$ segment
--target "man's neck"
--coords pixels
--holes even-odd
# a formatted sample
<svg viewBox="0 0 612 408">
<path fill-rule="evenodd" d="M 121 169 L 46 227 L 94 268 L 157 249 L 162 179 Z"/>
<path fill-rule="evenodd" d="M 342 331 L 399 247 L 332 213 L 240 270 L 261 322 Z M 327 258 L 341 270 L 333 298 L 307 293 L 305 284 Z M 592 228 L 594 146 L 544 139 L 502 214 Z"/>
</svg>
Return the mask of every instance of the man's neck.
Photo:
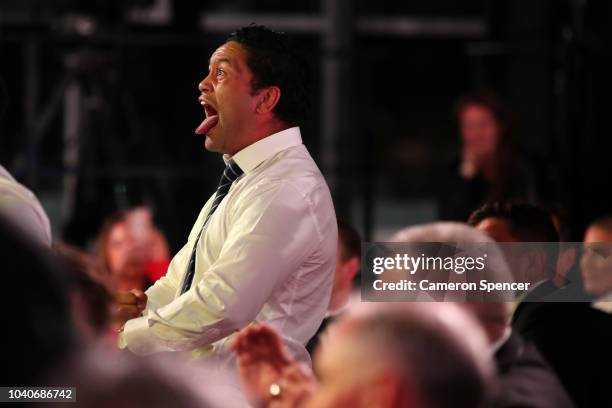
<svg viewBox="0 0 612 408">
<path fill-rule="evenodd" d="M 254 126 L 254 131 L 249 134 L 248 138 L 231 152 L 225 152 L 231 156 L 232 156 L 247 147 L 267 137 L 289 128 L 292 127 L 282 122 L 277 120 L 272 121 Z"/>
</svg>

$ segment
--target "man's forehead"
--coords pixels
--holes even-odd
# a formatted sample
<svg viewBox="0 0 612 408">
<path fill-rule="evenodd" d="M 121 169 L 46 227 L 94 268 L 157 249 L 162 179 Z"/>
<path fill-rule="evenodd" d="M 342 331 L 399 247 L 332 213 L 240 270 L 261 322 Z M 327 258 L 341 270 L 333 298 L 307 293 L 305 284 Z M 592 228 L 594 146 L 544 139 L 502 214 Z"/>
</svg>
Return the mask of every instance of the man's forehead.
<svg viewBox="0 0 612 408">
<path fill-rule="evenodd" d="M 511 224 L 509 220 L 499 217 L 493 216 L 485 218 L 476 225 L 475 228 L 488 234 L 490 237 L 499 242 L 514 242 L 519 240 L 513 236 L 512 231 Z"/>
<path fill-rule="evenodd" d="M 242 46 L 238 43 L 234 41 L 230 41 L 223 44 L 216 49 L 211 56 L 209 60 L 209 63 L 227 62 L 234 65 L 239 65 L 240 61 L 246 57 L 246 52 Z"/>
<path fill-rule="evenodd" d="M 612 230 L 598 225 L 591 225 L 587 230 L 585 234 L 585 241 L 596 242 L 594 241 L 605 242 L 612 241 Z"/>
</svg>

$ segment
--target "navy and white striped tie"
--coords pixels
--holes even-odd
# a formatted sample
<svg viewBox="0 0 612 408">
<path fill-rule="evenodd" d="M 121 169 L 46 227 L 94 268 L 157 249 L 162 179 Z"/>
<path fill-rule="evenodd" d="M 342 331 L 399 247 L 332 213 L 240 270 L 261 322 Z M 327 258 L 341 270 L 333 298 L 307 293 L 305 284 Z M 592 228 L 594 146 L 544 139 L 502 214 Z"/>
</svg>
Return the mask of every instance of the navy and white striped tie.
<svg viewBox="0 0 612 408">
<path fill-rule="evenodd" d="M 185 293 L 191 286 L 195 272 L 195 266 L 196 250 L 199 240 L 204 228 L 213 214 L 227 194 L 232 184 L 243 172 L 241 168 L 232 160 L 230 160 L 227 165 L 222 175 L 211 207 L 194 244 L 181 290 L 181 294 Z"/>
</svg>

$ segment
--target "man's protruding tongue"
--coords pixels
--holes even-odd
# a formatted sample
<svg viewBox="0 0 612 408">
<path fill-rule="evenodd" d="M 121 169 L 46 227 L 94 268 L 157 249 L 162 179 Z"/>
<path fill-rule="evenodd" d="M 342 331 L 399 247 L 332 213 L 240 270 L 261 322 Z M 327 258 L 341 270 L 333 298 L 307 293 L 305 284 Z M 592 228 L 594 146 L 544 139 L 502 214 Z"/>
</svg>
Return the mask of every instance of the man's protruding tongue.
<svg viewBox="0 0 612 408">
<path fill-rule="evenodd" d="M 204 135 L 208 133 L 213 127 L 217 125 L 218 121 L 218 115 L 213 115 L 206 117 L 204 120 L 198 127 L 195 131 L 196 134 L 200 135 Z"/>
</svg>

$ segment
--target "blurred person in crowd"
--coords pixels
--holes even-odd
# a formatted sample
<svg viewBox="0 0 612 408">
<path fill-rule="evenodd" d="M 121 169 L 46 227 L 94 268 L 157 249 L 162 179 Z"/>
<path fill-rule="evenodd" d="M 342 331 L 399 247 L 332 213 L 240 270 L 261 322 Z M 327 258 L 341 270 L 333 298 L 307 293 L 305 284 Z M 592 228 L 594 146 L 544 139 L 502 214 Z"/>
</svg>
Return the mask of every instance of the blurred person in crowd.
<svg viewBox="0 0 612 408">
<path fill-rule="evenodd" d="M 116 291 L 145 290 L 165 273 L 169 263 L 170 256 L 167 242 L 164 236 L 153 224 L 151 211 L 145 207 L 140 207 L 131 210 L 121 211 L 111 216 L 103 226 L 98 239 L 98 254 L 103 266 L 110 274 L 112 283 Z"/>
<path fill-rule="evenodd" d="M 76 354 L 55 370 L 45 379 L 45 384 L 74 387 L 76 391 L 76 402 L 69 406 L 92 408 L 165 408 L 169 407 L 192 408 L 239 407 L 228 400 L 223 400 L 213 375 L 208 375 L 206 383 L 191 381 L 195 369 L 179 362 L 166 359 L 146 359 L 116 351 L 100 345 L 94 345 Z M 217 377 L 222 373 L 215 373 Z"/>
<path fill-rule="evenodd" d="M 536 286 L 532 292 L 527 294 L 516 307 L 512 321 L 513 328 L 526 339 L 533 342 L 553 368 L 577 407 L 591 407 L 608 406 L 612 404 L 612 395 L 609 391 L 609 369 L 612 365 L 612 350 L 609 346 L 612 341 L 612 323 L 611 316 L 594 309 L 580 297 L 573 299 L 549 297 L 556 287 L 551 280 Z M 550 214 L 542 209 L 525 203 L 497 203 L 488 204 L 477 210 L 470 217 L 470 224 L 483 231 L 499 242 L 550 242 L 557 236 Z M 547 302 L 537 301 L 544 298 L 550 298 Z M 546 276 L 547 272 L 542 271 L 542 276 Z M 511 266 L 514 260 L 508 259 Z M 555 267 L 547 269 L 555 271 Z"/>
<path fill-rule="evenodd" d="M 332 291 L 327 313 L 321 325 L 314 336 L 308 342 L 306 347 L 311 356 L 319 343 L 327 326 L 348 307 L 349 301 L 353 292 L 355 278 L 359 273 L 361 261 L 361 240 L 357 231 L 349 224 L 338 219 L 338 246 Z"/>
<path fill-rule="evenodd" d="M 581 270 L 583 277 L 585 290 L 589 293 L 597 297 L 593 303 L 593 307 L 608 313 L 612 313 L 612 255 L 612 222 L 612 216 L 608 216 L 596 220 L 590 224 L 586 231 L 584 236 L 585 252 L 581 260 Z"/>
<path fill-rule="evenodd" d="M 41 386 L 45 375 L 79 347 L 79 340 L 71 317 L 69 305 L 69 286 L 57 260 L 46 246 L 42 246 L 0 215 L 0 258 L 2 262 L 3 277 L 5 286 L 11 292 L 2 297 L 2 308 L 5 312 L 3 322 L 5 331 L 2 358 L 2 384 L 18 386 Z"/>
<path fill-rule="evenodd" d="M 73 321 L 82 338 L 92 342 L 105 337 L 111 328 L 112 318 L 112 312 L 111 308 L 114 304 L 114 294 L 109 277 L 92 256 L 74 247 L 63 244 L 57 244 L 53 246 L 62 261 L 62 268 L 67 275 L 70 286 L 70 303 Z"/>
<path fill-rule="evenodd" d="M 531 288 L 526 300 L 533 301 L 539 298 L 555 294 L 558 289 L 553 279 L 556 275 L 558 255 L 558 245 L 559 237 L 549 212 L 540 207 L 522 201 L 498 201 L 486 203 L 469 215 L 468 224 L 486 233 L 497 242 L 508 243 L 538 243 L 534 245 L 507 245 L 503 247 L 508 262 L 517 281 L 532 282 Z"/>
<path fill-rule="evenodd" d="M 551 216 L 559 237 L 559 253 L 557 265 L 557 273 L 554 279 L 555 286 L 571 292 L 568 296 L 579 295 L 583 292 L 583 287 L 577 260 L 578 254 L 578 249 L 572 241 L 571 234 L 569 229 L 568 214 L 564 208 L 557 206 L 553 206 L 551 210 Z"/>
<path fill-rule="evenodd" d="M 309 368 L 293 360 L 287 352 L 277 332 L 267 325 L 255 325 L 245 328 L 234 341 L 242 383 L 252 402 L 270 407 L 311 407 L 315 408 L 366 407 L 476 408 L 484 406 L 493 388 L 494 372 L 489 354 L 481 352 L 486 348 L 486 336 L 476 322 L 455 304 L 431 303 L 367 304 L 353 306 L 334 323 L 329 344 L 315 352 L 315 364 L 319 377 L 315 378 Z"/>
<path fill-rule="evenodd" d="M 464 221 L 473 209 L 488 201 L 515 199 L 533 199 L 535 192 L 533 177 L 527 166 L 520 158 L 512 136 L 512 122 L 509 111 L 501 99 L 492 93 L 482 92 L 466 95 L 460 98 L 455 107 L 455 118 L 459 129 L 461 141 L 460 159 L 449 174 L 445 175 L 442 186 L 437 190 L 444 194 L 439 200 L 439 219 L 444 220 Z"/>
<path fill-rule="evenodd" d="M 40 202 L 34 194 L 22 184 L 18 183 L 4 167 L 0 164 L 0 214 L 12 222 L 29 237 L 46 246 L 51 246 L 52 238 L 50 222 L 46 213 Z"/>
<path fill-rule="evenodd" d="M 574 407 L 573 403 L 553 370 L 541 355 L 534 344 L 525 340 L 511 327 L 512 303 L 501 299 L 478 302 L 456 303 L 475 317 L 485 330 L 489 341 L 489 349 L 494 357 L 499 379 L 499 388 L 495 395 L 493 407 L 532 407 L 549 408 Z M 395 242 L 417 243 L 422 242 L 454 242 L 463 244 L 476 243 L 480 244 L 488 243 L 486 252 L 488 256 L 485 270 L 479 273 L 478 278 L 493 282 L 511 281 L 512 277 L 509 267 L 502 253 L 487 234 L 462 223 L 442 222 L 409 227 L 396 233 L 391 240 Z"/>
<path fill-rule="evenodd" d="M 286 36 L 261 26 L 252 25 L 237 30 L 211 55 L 208 73 L 198 86 L 205 118 L 195 131 L 203 137 L 206 150 L 222 154 L 226 165 L 216 192 L 204 205 L 182 249 L 174 257 L 166 274 L 144 293 L 125 293 L 119 296 L 119 309 L 134 318 L 127 321 L 120 337 L 120 346 L 138 354 L 165 352 L 188 352 L 195 358 L 207 357 L 219 366 L 235 370 L 235 356 L 229 346 L 230 337 L 253 321 L 266 322 L 278 328 L 293 355 L 306 363 L 311 360 L 304 346 L 319 327 L 328 307 L 332 287 L 337 245 L 337 224 L 331 196 L 326 182 L 302 141 L 299 125 L 308 111 L 308 75 L 305 61 L 296 55 Z"/>
</svg>

